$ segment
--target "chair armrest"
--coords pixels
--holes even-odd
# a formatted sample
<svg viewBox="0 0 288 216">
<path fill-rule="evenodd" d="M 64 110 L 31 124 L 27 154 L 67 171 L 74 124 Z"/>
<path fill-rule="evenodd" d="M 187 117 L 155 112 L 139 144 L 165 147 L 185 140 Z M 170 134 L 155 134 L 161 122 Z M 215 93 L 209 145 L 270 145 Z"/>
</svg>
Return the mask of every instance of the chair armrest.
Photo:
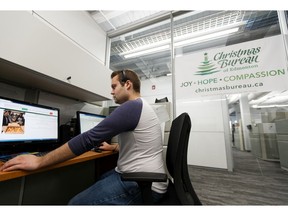
<svg viewBox="0 0 288 216">
<path fill-rule="evenodd" d="M 142 194 L 143 204 L 149 205 L 153 204 L 152 189 L 151 191 L 152 182 L 162 182 L 167 181 L 167 175 L 163 173 L 142 172 L 141 172 L 134 172 L 130 173 L 121 173 L 121 180 L 124 181 L 133 181 L 137 182 L 137 183 L 140 188 Z"/>
<path fill-rule="evenodd" d="M 167 180 L 167 175 L 163 173 L 159 173 L 145 172 L 134 172 L 132 173 L 122 173 L 121 175 L 121 179 L 125 181 L 129 181 L 146 182 L 163 182 Z"/>
</svg>

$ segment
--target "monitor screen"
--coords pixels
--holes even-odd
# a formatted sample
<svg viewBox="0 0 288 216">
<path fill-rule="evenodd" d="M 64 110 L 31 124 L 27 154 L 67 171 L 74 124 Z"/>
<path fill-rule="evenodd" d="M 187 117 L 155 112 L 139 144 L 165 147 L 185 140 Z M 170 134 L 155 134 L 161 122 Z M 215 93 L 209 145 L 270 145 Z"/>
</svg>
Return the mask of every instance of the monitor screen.
<svg viewBox="0 0 288 216">
<path fill-rule="evenodd" d="M 81 111 L 77 111 L 77 124 L 76 122 L 77 132 L 78 134 L 82 133 L 91 129 L 97 125 L 104 119 L 107 117 L 103 115 L 102 115 L 85 112 Z"/>
<path fill-rule="evenodd" d="M 11 99 L 0 97 L 0 122 L 1 126 L 0 141 L 0 147 L 13 147 L 21 146 L 22 149 L 24 145 L 40 143 L 42 144 L 51 143 L 57 143 L 59 140 L 59 109 L 57 108 L 50 107 Z"/>
</svg>

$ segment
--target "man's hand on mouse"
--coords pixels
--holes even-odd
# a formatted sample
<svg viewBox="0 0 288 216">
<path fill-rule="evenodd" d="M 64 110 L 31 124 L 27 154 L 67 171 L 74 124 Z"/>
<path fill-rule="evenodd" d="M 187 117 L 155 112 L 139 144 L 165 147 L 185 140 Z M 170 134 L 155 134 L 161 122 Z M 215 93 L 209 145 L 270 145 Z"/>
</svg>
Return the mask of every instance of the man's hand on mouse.
<svg viewBox="0 0 288 216">
<path fill-rule="evenodd" d="M 101 150 L 108 151 L 116 151 L 114 150 L 118 148 L 118 144 L 108 144 L 107 142 L 103 142 L 103 144 L 102 142 L 98 148 Z"/>
</svg>

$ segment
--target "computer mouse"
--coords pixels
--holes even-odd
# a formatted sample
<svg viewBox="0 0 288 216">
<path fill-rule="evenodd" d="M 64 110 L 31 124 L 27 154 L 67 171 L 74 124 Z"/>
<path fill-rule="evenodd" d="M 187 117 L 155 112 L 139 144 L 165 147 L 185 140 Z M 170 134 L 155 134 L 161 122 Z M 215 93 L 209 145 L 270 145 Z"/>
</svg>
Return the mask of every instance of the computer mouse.
<svg viewBox="0 0 288 216">
<path fill-rule="evenodd" d="M 94 151 L 98 153 L 101 153 L 102 151 L 103 150 L 99 149 L 99 147 L 96 147 L 91 150 Z"/>
</svg>

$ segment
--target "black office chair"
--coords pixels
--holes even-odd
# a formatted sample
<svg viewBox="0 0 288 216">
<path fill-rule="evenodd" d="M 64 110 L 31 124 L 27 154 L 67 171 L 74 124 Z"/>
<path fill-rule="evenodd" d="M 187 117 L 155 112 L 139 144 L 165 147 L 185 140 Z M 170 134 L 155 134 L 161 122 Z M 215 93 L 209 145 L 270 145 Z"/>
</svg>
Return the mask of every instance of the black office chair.
<svg viewBox="0 0 288 216">
<path fill-rule="evenodd" d="M 187 154 L 188 144 L 191 127 L 191 121 L 189 116 L 187 113 L 183 113 L 173 120 L 170 131 L 167 150 L 166 159 L 166 165 L 170 175 L 168 188 L 166 193 L 164 197 L 157 205 L 202 205 L 196 193 L 193 188 L 192 184 L 189 177 L 187 161 Z M 140 187 L 144 204 L 152 204 L 151 188 L 152 182 L 161 181 L 167 181 L 167 175 L 158 173 L 145 173 L 123 173 L 121 177 L 123 181 L 136 181 Z"/>
</svg>

